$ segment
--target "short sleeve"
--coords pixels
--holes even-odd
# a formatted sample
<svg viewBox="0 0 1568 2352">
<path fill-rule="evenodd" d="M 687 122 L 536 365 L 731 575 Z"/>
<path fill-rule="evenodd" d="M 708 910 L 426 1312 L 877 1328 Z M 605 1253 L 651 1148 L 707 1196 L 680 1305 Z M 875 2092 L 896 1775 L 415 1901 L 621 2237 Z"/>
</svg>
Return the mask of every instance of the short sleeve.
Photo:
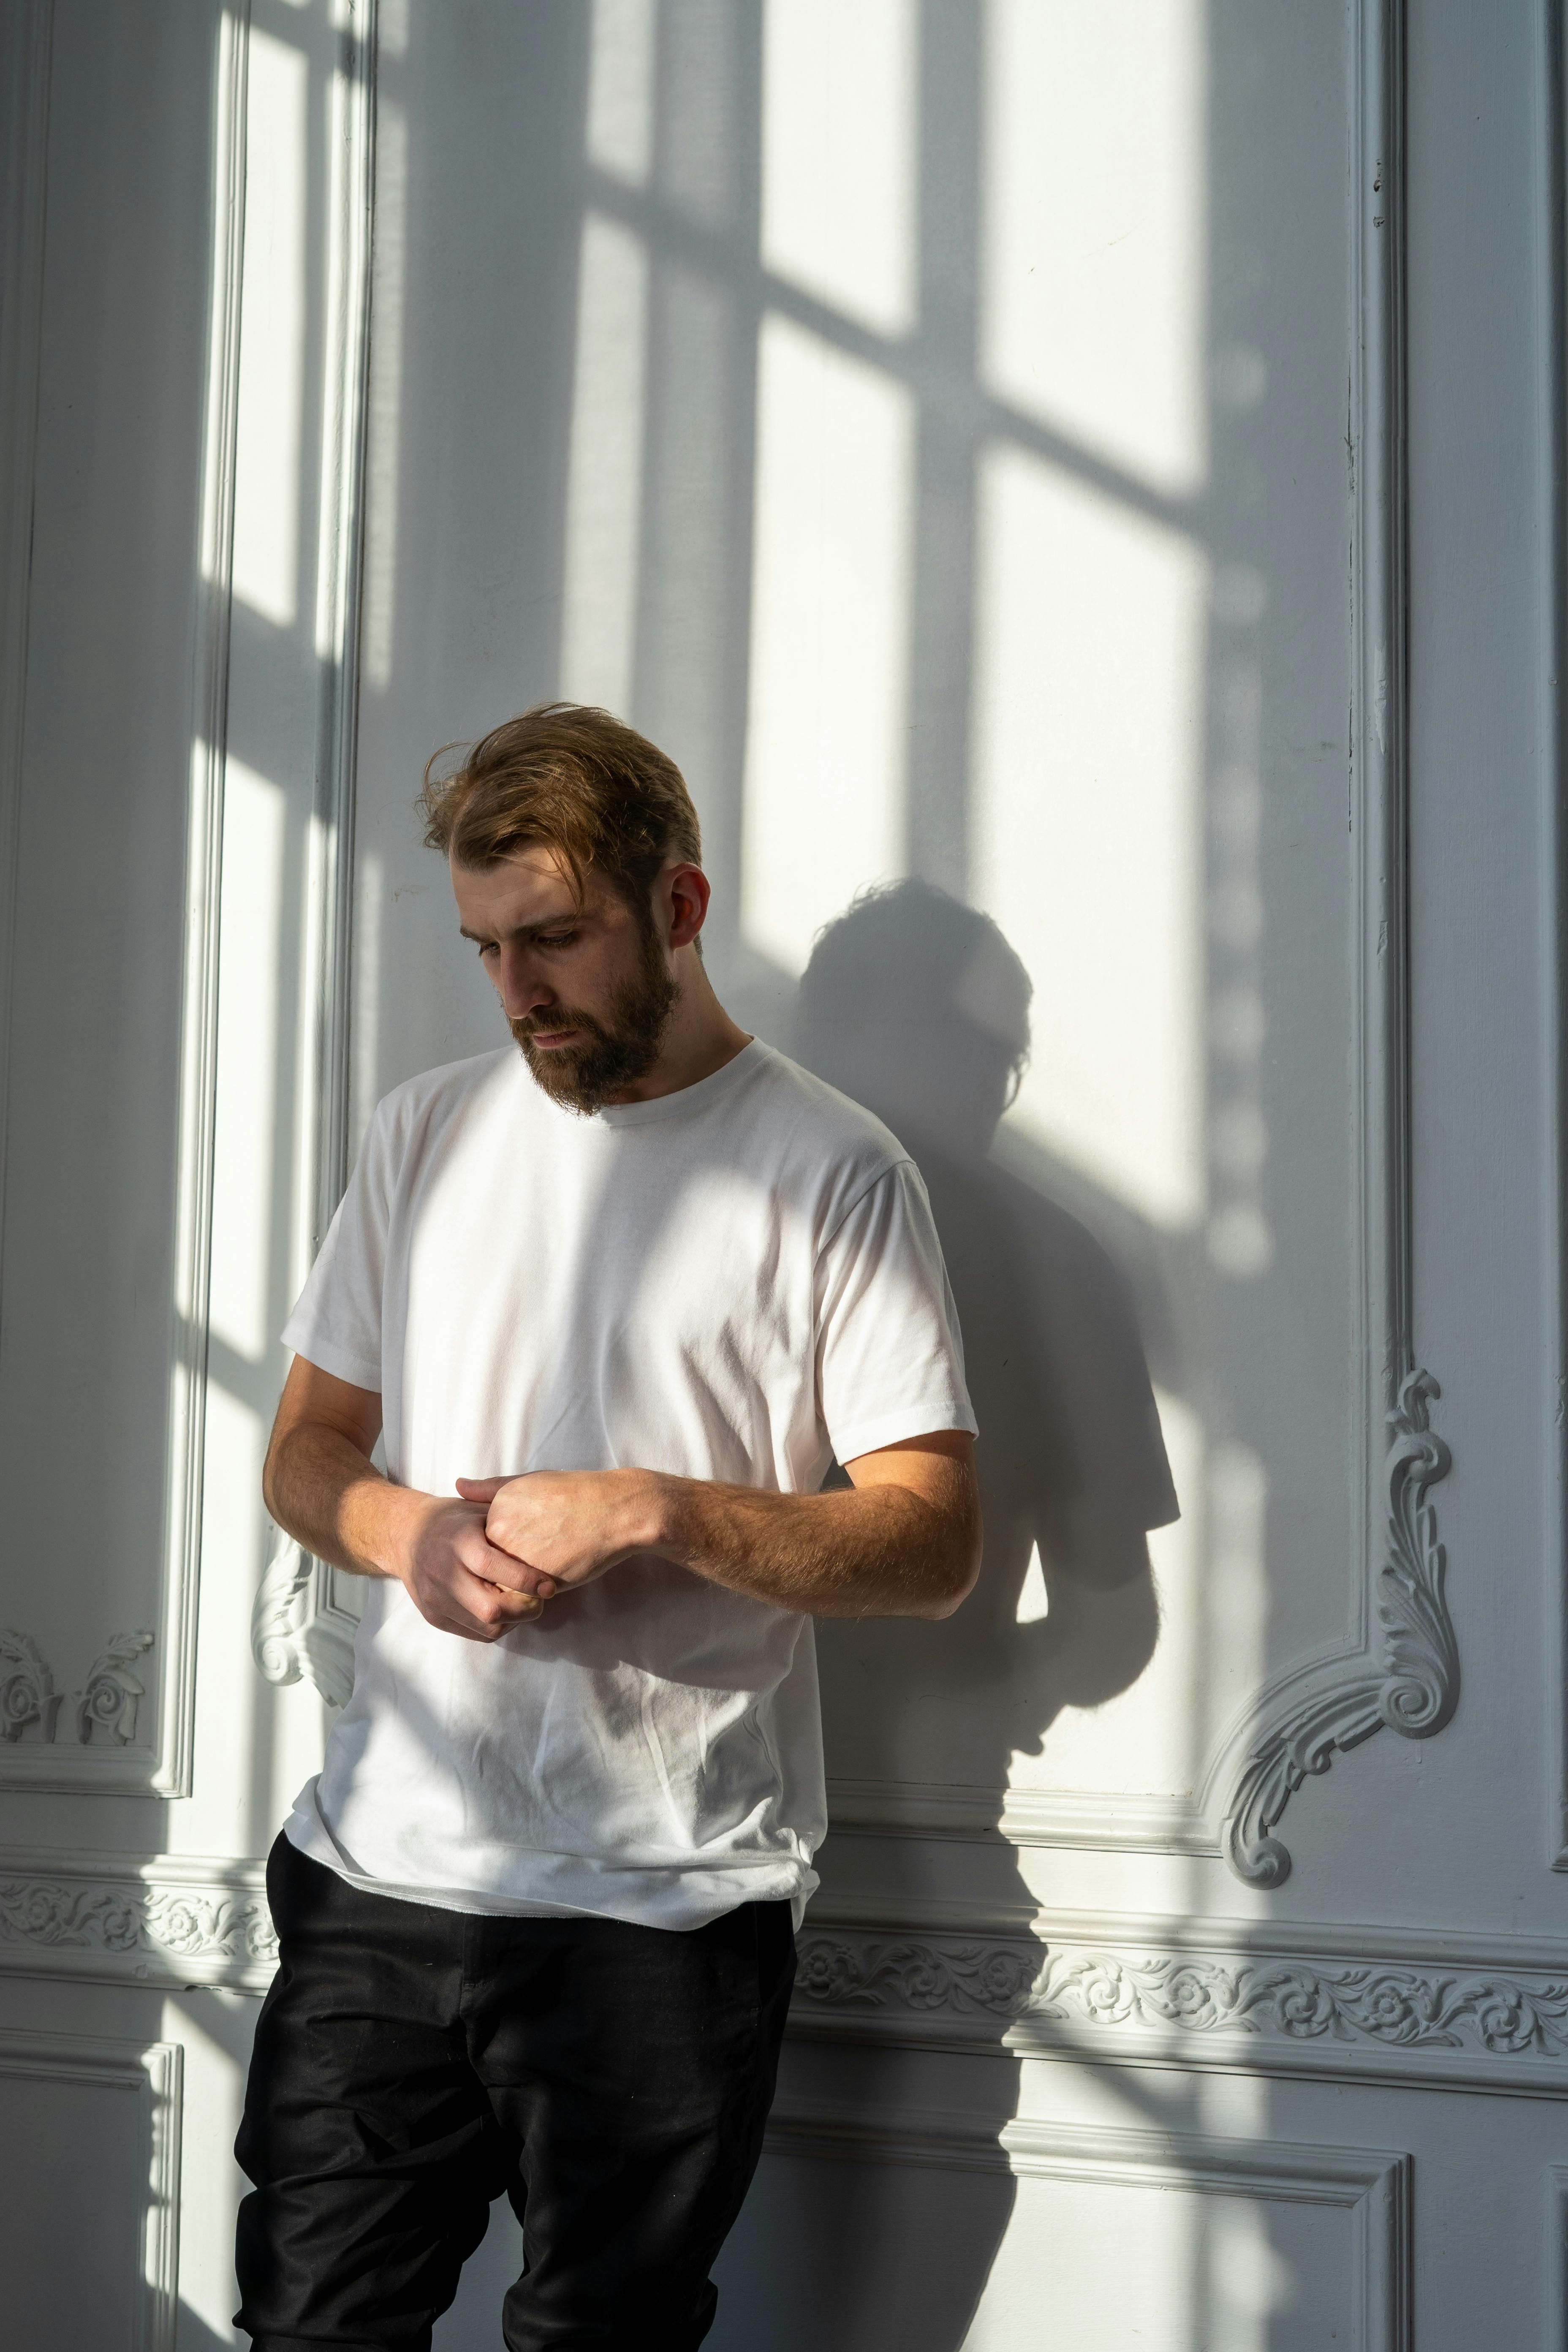
<svg viewBox="0 0 1568 2352">
<path fill-rule="evenodd" d="M 822 1245 L 816 1266 L 816 1355 L 819 1411 L 839 1462 L 939 1429 L 977 1430 L 963 1376 L 962 1344 L 957 1317 L 924 1184 L 911 1161 L 897 1162 L 862 1192 Z"/>
<path fill-rule="evenodd" d="M 381 1106 L 373 1120 L 352 1177 L 302 1292 L 281 1334 L 289 1349 L 342 1381 L 379 1393 L 383 1387 L 381 1333 L 384 1278 L 393 1191 L 394 1151 L 386 1105 Z"/>
</svg>

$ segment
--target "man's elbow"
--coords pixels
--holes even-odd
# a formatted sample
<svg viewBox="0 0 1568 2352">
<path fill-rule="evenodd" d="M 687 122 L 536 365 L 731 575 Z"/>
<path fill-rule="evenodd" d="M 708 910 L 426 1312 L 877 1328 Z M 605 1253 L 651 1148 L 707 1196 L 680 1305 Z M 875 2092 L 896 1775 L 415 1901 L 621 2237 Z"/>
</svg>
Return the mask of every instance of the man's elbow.
<svg viewBox="0 0 1568 2352">
<path fill-rule="evenodd" d="M 952 1616 L 975 1587 L 980 1571 L 982 1553 L 982 1532 L 978 1516 L 965 1528 L 932 1580 L 920 1614 L 935 1622 Z"/>
</svg>

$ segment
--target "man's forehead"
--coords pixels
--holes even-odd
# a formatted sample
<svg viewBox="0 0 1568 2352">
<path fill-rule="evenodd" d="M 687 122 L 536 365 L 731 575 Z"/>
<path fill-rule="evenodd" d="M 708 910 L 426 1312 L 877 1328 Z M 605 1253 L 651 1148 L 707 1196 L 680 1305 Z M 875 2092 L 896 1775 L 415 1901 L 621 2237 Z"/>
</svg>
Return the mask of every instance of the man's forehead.
<svg viewBox="0 0 1568 2352">
<path fill-rule="evenodd" d="M 478 868 L 448 861 L 457 906 L 465 922 L 477 919 L 500 927 L 517 929 L 577 913 L 580 903 L 571 877 L 559 855 L 546 845 L 531 845 L 513 852 L 492 866 Z M 584 900 L 592 906 L 604 887 L 595 877 L 588 877 Z"/>
</svg>

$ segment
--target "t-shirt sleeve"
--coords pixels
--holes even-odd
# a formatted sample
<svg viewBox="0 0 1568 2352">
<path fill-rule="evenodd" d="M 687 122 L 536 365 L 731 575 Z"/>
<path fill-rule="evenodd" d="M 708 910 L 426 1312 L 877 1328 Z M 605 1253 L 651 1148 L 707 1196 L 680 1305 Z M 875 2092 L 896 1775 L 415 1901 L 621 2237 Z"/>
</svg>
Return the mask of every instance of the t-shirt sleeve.
<svg viewBox="0 0 1568 2352">
<path fill-rule="evenodd" d="M 348 1383 L 380 1393 L 383 1387 L 381 1328 L 384 1278 L 393 1188 L 393 1140 L 384 1104 L 373 1119 L 345 1194 L 334 1215 L 309 1277 L 281 1335 L 286 1345 L 297 1354 Z"/>
<path fill-rule="evenodd" d="M 964 1380 L 958 1319 L 924 1184 L 912 1162 L 896 1163 L 862 1192 L 822 1245 L 816 1266 L 817 1383 L 821 1414 L 837 1458 L 842 1463 L 895 1442 L 941 1429 L 977 1430 Z"/>
</svg>

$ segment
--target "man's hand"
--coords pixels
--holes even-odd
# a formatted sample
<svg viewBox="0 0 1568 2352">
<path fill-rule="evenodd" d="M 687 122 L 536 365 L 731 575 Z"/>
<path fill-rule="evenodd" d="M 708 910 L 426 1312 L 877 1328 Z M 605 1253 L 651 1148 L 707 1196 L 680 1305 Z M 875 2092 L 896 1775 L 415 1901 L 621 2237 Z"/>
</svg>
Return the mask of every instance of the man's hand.
<svg viewBox="0 0 1568 2352">
<path fill-rule="evenodd" d="M 486 1540 L 508 1555 L 513 1573 L 520 1563 L 532 1571 L 533 1587 L 544 1600 L 555 1590 L 576 1591 L 634 1554 L 653 1549 L 658 1528 L 653 1508 L 655 1480 L 637 1469 L 576 1473 L 534 1472 L 506 1478 L 458 1479 L 458 1493 L 482 1521 Z"/>
<path fill-rule="evenodd" d="M 317 1556 L 353 1572 L 401 1581 L 428 1623 L 455 1636 L 489 1643 L 537 1615 L 554 1585 L 485 1538 L 485 1506 L 394 1486 L 369 1459 L 381 1425 L 381 1398 L 296 1357 L 280 1401 L 263 1478 L 265 1500 L 275 1521 Z"/>
<path fill-rule="evenodd" d="M 437 1629 L 472 1640 L 492 1643 L 520 1623 L 537 1616 L 554 1586 L 521 1568 L 519 1559 L 486 1539 L 484 1507 L 475 1503 L 411 1496 L 408 1500 L 424 1507 L 411 1513 L 391 1565 L 425 1619 Z"/>
</svg>

